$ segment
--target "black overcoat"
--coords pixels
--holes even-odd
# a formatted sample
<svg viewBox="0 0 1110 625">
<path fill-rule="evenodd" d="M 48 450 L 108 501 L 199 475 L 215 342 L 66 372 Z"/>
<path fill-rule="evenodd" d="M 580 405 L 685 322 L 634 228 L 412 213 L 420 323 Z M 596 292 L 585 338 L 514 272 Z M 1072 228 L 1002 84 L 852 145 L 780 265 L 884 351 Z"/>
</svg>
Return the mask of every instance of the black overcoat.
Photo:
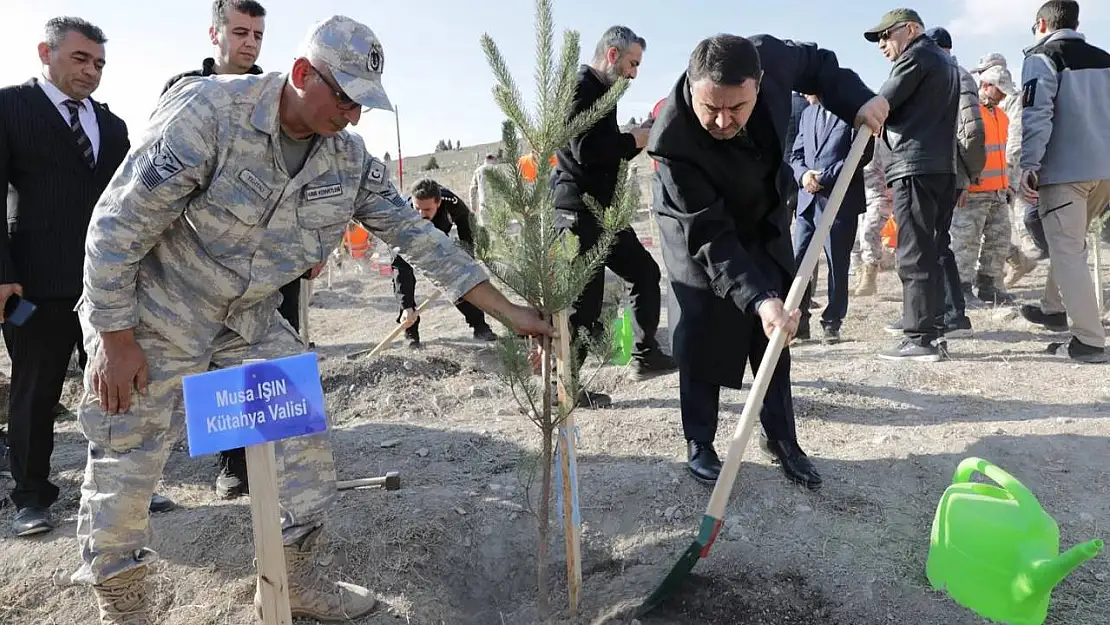
<svg viewBox="0 0 1110 625">
<path fill-rule="evenodd" d="M 754 330 L 759 332 L 752 304 L 770 291 L 784 299 L 795 270 L 789 226 L 790 214 L 783 202 L 791 175 L 775 175 L 775 197 L 767 199 L 774 207 L 757 217 L 740 208 L 749 205 L 733 175 L 749 161 L 736 159 L 737 151 L 727 149 L 701 127 L 689 103 L 686 73 L 677 81 L 652 128 L 647 151 L 658 164 L 653 180 L 653 207 L 660 231 L 663 255 L 670 281 L 668 315 L 673 351 L 684 374 L 726 387 L 740 388 Z M 780 40 L 765 34 L 749 38 L 758 49 L 764 74 L 753 120 L 769 120 L 778 142 L 778 167 L 784 168 L 785 141 L 792 109 L 791 92 L 819 94 L 828 109 L 843 119 L 853 120 L 859 108 L 875 95 L 853 71 L 839 67 L 835 54 L 814 44 Z"/>
</svg>

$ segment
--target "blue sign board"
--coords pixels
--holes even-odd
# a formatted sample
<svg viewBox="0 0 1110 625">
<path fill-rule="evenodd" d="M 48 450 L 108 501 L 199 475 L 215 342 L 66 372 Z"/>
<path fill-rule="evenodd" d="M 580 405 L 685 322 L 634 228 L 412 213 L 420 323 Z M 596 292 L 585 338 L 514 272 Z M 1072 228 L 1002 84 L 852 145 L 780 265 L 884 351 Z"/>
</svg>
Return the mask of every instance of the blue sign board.
<svg viewBox="0 0 1110 625">
<path fill-rule="evenodd" d="M 325 406 L 316 353 L 298 355 L 183 377 L 183 386 L 188 440 L 190 455 L 194 457 L 286 438 L 326 432 Z"/>
</svg>

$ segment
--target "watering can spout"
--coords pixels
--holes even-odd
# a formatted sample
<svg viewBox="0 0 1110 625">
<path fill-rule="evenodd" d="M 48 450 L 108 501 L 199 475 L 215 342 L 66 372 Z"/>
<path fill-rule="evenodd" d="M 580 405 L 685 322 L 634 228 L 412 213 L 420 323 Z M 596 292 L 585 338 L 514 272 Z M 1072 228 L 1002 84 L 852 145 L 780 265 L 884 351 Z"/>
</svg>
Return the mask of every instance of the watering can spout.
<svg viewBox="0 0 1110 625">
<path fill-rule="evenodd" d="M 1051 592 L 1053 588 L 1076 568 L 1099 554 L 1103 548 L 1104 544 L 1102 540 L 1095 539 L 1075 546 L 1054 558 L 1040 561 L 1034 564 L 1027 587 L 1021 589 L 1027 597 L 1038 596 Z"/>
</svg>

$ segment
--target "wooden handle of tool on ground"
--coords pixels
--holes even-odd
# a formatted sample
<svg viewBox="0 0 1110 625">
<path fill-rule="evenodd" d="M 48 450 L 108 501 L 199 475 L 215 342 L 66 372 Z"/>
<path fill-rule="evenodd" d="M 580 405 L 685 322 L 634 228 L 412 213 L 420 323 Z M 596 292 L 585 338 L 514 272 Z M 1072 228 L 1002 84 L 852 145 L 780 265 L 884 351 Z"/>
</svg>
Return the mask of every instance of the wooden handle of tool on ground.
<svg viewBox="0 0 1110 625">
<path fill-rule="evenodd" d="M 711 496 L 706 514 L 717 519 L 722 519 L 741 464 L 742 457 L 760 413 L 765 396 L 787 339 L 785 331 L 778 327 L 772 334 L 756 373 L 735 432 L 727 451 L 727 456 Z M 863 125 L 859 130 L 817 225 L 814 235 L 798 268 L 784 304 L 785 311 L 788 315 L 798 308 L 810 280 L 819 255 L 822 251 L 849 185 L 856 172 L 872 133 L 870 129 Z"/>
<path fill-rule="evenodd" d="M 581 542 L 580 509 L 577 498 L 577 450 L 575 414 L 571 411 L 558 429 L 558 442 L 560 453 L 557 459 L 562 489 L 562 512 L 564 527 L 569 604 L 571 615 L 577 615 L 582 577 Z M 564 310 L 555 314 L 553 320 L 558 338 L 552 341 L 556 358 L 557 400 L 560 405 L 571 406 L 576 398 L 570 396 L 567 389 L 571 374 L 571 331 L 569 323 L 569 313 Z"/>
<path fill-rule="evenodd" d="M 1100 233 L 1096 232 L 1092 232 L 1090 236 L 1090 244 L 1093 248 L 1094 276 L 1096 295 L 1096 302 L 1100 317 L 1105 310 L 1104 287 L 1102 278 Z"/>
<path fill-rule="evenodd" d="M 290 601 L 279 506 L 277 469 L 274 442 L 266 442 L 245 447 L 248 478 L 251 488 L 250 502 L 258 581 L 261 597 L 262 621 L 263 625 L 292 625 Z M 262 360 L 245 360 L 243 364 L 251 364 Z"/>
<path fill-rule="evenodd" d="M 312 281 L 303 278 L 299 280 L 298 299 L 298 320 L 300 333 L 302 340 L 306 346 L 310 345 L 309 322 L 309 310 L 310 300 L 312 293 Z"/>
<path fill-rule="evenodd" d="M 385 339 L 372 349 L 358 351 L 347 355 L 347 359 L 354 359 L 364 355 L 375 356 L 381 351 L 389 347 L 396 338 L 406 329 L 404 324 L 398 324 L 386 337 Z M 418 306 L 415 310 L 418 316 L 428 308 L 440 295 L 440 291 L 436 290 L 431 296 Z"/>
</svg>

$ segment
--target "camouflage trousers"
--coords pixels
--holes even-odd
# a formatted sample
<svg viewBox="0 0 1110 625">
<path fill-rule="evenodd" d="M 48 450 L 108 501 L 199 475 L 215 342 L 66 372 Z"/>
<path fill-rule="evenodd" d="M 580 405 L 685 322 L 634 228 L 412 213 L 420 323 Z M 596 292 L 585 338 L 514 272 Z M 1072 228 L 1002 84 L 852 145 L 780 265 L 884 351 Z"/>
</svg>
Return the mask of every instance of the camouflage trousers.
<svg viewBox="0 0 1110 625">
<path fill-rule="evenodd" d="M 1023 251 L 1028 254 L 1036 255 L 1038 249 L 1032 237 L 1028 232 L 1025 223 L 1025 217 L 1031 206 L 1026 200 L 1022 198 L 1019 190 L 1014 190 L 1014 195 L 1009 207 L 1011 217 L 1012 229 L 1011 239 L 1012 251 L 1016 256 L 1016 251 Z"/>
<path fill-rule="evenodd" d="M 969 192 L 967 206 L 955 209 L 950 230 L 951 245 L 956 261 L 961 283 L 975 283 L 976 274 L 991 278 L 997 285 L 1001 285 L 1006 261 L 1011 252 L 1011 232 L 1010 209 L 1006 201 L 1006 191 Z"/>
<path fill-rule="evenodd" d="M 868 197 L 866 211 L 859 216 L 858 231 L 858 244 L 860 248 L 860 260 L 866 264 L 878 264 L 882 261 L 884 252 L 881 236 L 882 229 L 893 212 L 892 204 L 887 197 L 876 199 Z"/>
<path fill-rule="evenodd" d="M 184 430 L 182 376 L 239 365 L 246 359 L 269 359 L 302 353 L 305 347 L 293 330 L 276 312 L 269 332 L 260 343 L 252 345 L 229 330 L 217 338 L 209 354 L 200 357 L 192 356 L 140 324 L 134 334 L 148 361 L 149 385 L 146 395 L 133 394 L 130 411 L 112 415 L 101 409 L 95 389 L 91 386 L 92 366 L 85 373 L 85 390 L 78 412 L 79 423 L 89 443 L 78 518 L 77 536 L 83 563 L 73 577 L 74 582 L 96 584 L 158 559 L 151 547 L 148 506 L 171 450 Z M 282 528 L 287 545 L 322 524 L 324 514 L 337 496 L 334 464 L 328 433 L 287 439 L 275 443 Z M 90 361 L 100 349 L 98 334 L 86 325 L 83 330 Z"/>
</svg>

